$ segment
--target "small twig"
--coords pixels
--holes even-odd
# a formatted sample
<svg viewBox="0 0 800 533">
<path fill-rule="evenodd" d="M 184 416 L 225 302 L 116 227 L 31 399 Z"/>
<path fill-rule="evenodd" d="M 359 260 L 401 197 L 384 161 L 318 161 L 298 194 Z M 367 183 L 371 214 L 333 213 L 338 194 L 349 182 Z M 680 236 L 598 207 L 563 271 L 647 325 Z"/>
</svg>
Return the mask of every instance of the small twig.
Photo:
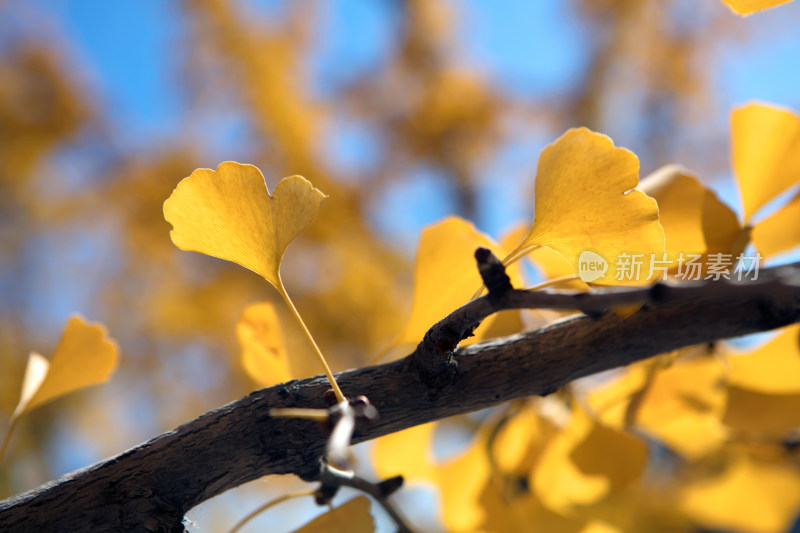
<svg viewBox="0 0 800 533">
<path fill-rule="evenodd" d="M 377 483 L 371 482 L 349 471 L 337 469 L 326 462 L 321 460 L 319 478 L 320 486 L 315 494 L 317 504 L 322 505 L 327 504 L 335 495 L 341 487 L 349 487 L 362 492 L 374 498 L 386 511 L 398 527 L 398 533 L 414 533 L 404 518 L 388 498 L 403 485 L 403 476 L 396 476 Z"/>
<path fill-rule="evenodd" d="M 475 258 L 477 262 L 478 270 L 484 282 L 484 284 L 488 292 L 488 296 L 491 301 L 496 301 L 502 298 L 505 294 L 513 289 L 510 279 L 505 270 L 504 266 L 496 256 L 487 248 L 480 247 L 475 252 Z"/>
<path fill-rule="evenodd" d="M 800 285 L 800 262 L 763 271 L 757 280 L 736 281 L 727 279 L 683 282 L 659 282 L 646 287 L 617 287 L 599 288 L 592 292 L 550 291 L 528 291 L 501 287 L 498 292 L 475 299 L 456 310 L 430 328 L 412 355 L 411 362 L 417 367 L 424 382 L 432 386 L 440 387 L 455 375 L 458 368 L 451 356 L 460 341 L 468 337 L 485 318 L 501 310 L 520 309 L 539 309 L 578 310 L 591 317 L 600 317 L 611 308 L 647 304 L 663 304 L 675 301 L 690 301 L 702 298 L 748 297 L 759 298 L 767 294 L 779 295 L 789 288 L 796 290 Z M 500 279 L 497 269 L 498 260 L 487 249 L 484 253 L 480 248 L 476 254 L 481 274 L 491 272 L 492 279 Z"/>
</svg>

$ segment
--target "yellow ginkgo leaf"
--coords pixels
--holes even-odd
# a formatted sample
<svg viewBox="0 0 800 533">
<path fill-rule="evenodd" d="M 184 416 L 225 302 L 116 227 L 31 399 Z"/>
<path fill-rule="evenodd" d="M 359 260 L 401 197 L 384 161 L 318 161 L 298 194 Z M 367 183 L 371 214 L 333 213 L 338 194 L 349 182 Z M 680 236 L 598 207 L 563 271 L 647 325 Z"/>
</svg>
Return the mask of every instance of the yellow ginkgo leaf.
<svg viewBox="0 0 800 533">
<path fill-rule="evenodd" d="M 770 216 L 755 225 L 752 232 L 752 239 L 761 256 L 771 257 L 800 246 L 800 193 L 791 199 L 788 203 Z"/>
<path fill-rule="evenodd" d="M 444 523 L 449 531 L 475 531 L 477 526 L 484 518 L 485 512 L 477 503 L 481 489 L 488 480 L 490 470 L 487 452 L 487 431 L 482 427 L 468 448 L 463 452 L 441 464 L 433 460 L 433 434 L 437 424 L 429 423 L 378 438 L 373 449 L 374 466 L 379 477 L 386 477 L 402 474 L 409 484 L 421 482 L 438 487 L 442 498 L 441 515 Z"/>
<path fill-rule="evenodd" d="M 633 416 L 636 425 L 665 444 L 669 448 L 691 460 L 699 458 L 718 448 L 725 440 L 727 433 L 721 421 L 725 409 L 727 394 L 724 386 L 725 368 L 719 358 L 711 356 L 680 358 L 667 368 L 656 368 L 653 378 L 640 397 Z"/>
<path fill-rule="evenodd" d="M 49 368 L 45 377 L 36 391 L 30 398 L 22 412 L 27 412 L 63 395 L 85 387 L 105 382 L 118 364 L 118 349 L 116 343 L 108 337 L 104 326 L 86 322 L 81 317 L 73 316 L 69 320 L 49 364 Z"/>
<path fill-rule="evenodd" d="M 370 513 L 370 500 L 363 496 L 359 496 L 319 516 L 292 533 L 372 533 L 375 529 L 373 519 Z"/>
<path fill-rule="evenodd" d="M 372 449 L 374 466 L 378 477 L 385 478 L 401 474 L 408 483 L 430 480 L 435 477 L 436 464 L 434 460 L 432 442 L 435 423 L 427 423 L 383 436 L 377 439 Z"/>
<path fill-rule="evenodd" d="M 772 463 L 752 458 L 738 452 L 730 460 L 719 476 L 693 481 L 681 491 L 679 507 L 698 523 L 708 529 L 754 533 L 781 533 L 789 530 L 800 509 L 800 473 L 796 468 L 783 463 Z"/>
<path fill-rule="evenodd" d="M 412 307 L 410 317 L 396 343 L 418 343 L 430 327 L 456 309 L 470 301 L 471 297 L 481 285 L 482 281 L 475 262 L 474 253 L 478 247 L 488 248 L 502 256 L 499 245 L 486 235 L 480 232 L 469 221 L 452 216 L 424 229 L 420 237 L 415 266 L 415 283 Z M 507 269 L 513 285 L 520 287 L 520 277 L 517 269 Z M 491 320 L 487 320 L 481 327 L 487 328 Z"/>
<path fill-rule="evenodd" d="M 486 510 L 477 505 L 483 485 L 490 479 L 490 468 L 487 452 L 487 431 L 482 431 L 476 435 L 472 444 L 461 454 L 438 467 L 437 472 L 438 476 L 437 483 L 442 495 L 441 517 L 447 531 L 459 531 L 470 532 L 475 530 L 476 526 L 484 520 Z"/>
<path fill-rule="evenodd" d="M 279 270 L 282 257 L 290 242 L 312 222 L 326 196 L 300 175 L 283 178 L 270 196 L 261 172 L 256 166 L 224 161 L 216 169 L 198 169 L 180 182 L 163 206 L 165 219 L 172 224 L 171 239 L 178 248 L 202 253 L 237 263 L 259 274 L 277 288 L 281 286 Z"/>
<path fill-rule="evenodd" d="M 224 161 L 216 170 L 198 169 L 181 181 L 163 205 L 164 218 L 174 226 L 169 235 L 176 246 L 184 250 L 196 251 L 237 263 L 259 274 L 277 289 L 305 334 L 330 382 L 338 401 L 344 401 L 345 397 L 337 383 L 327 362 L 284 287 L 280 275 L 280 264 L 285 251 L 292 240 L 313 221 L 325 196 L 300 175 L 283 178 L 271 196 L 260 171 L 256 166 Z"/>
<path fill-rule="evenodd" d="M 503 424 L 497 432 L 491 451 L 497 468 L 503 473 L 522 477 L 526 477 L 537 461 L 546 444 L 558 431 L 554 423 L 540 414 L 532 405 L 527 405 Z"/>
<path fill-rule="evenodd" d="M 248 306 L 243 312 L 236 326 L 236 335 L 242 350 L 242 364 L 248 375 L 263 387 L 285 382 L 293 378 L 286 352 L 280 324 L 276 311 L 272 303 L 268 302 L 259 302 Z"/>
<path fill-rule="evenodd" d="M 592 253 L 592 260 L 607 263 L 607 271 L 602 277 L 591 280 L 600 283 L 628 283 L 648 280 L 651 254 L 660 257 L 664 250 L 664 232 L 658 220 L 658 207 L 655 201 L 637 189 L 639 165 L 638 158 L 628 150 L 615 147 L 610 137 L 582 128 L 569 130 L 559 139 L 544 149 L 540 157 L 535 185 L 535 211 L 533 224 L 525 238 L 507 259 L 513 261 L 540 246 L 552 248 L 568 261 L 578 274 L 579 259 L 583 253 Z M 617 279 L 617 273 L 625 274 Z"/>
<path fill-rule="evenodd" d="M 793 325 L 782 329 L 779 335 L 759 348 L 742 355 L 731 354 L 726 358 L 729 368 L 728 382 L 734 386 L 768 394 L 800 394 L 800 325 Z"/>
<path fill-rule="evenodd" d="M 768 9 L 788 2 L 792 0 L 722 0 L 727 5 L 736 13 L 740 15 L 748 15 L 763 10 Z"/>
<path fill-rule="evenodd" d="M 800 182 L 800 118 L 790 111 L 766 104 L 752 103 L 736 109 L 732 113 L 732 148 L 733 166 L 739 185 L 746 223 L 763 206 L 796 183 Z"/>
<path fill-rule="evenodd" d="M 800 426 L 800 394 L 770 394 L 732 385 L 727 390 L 728 399 L 724 416 L 722 421 L 726 425 L 742 433 L 753 435 L 762 440 L 771 439 L 778 441 Z"/>
<path fill-rule="evenodd" d="M 735 213 L 725 204 L 721 202 L 715 193 L 704 186 L 686 170 L 676 165 L 668 165 L 657 170 L 641 181 L 639 188 L 658 202 L 660 222 L 665 232 L 665 251 L 670 259 L 677 259 L 681 254 L 730 253 L 741 230 L 741 226 Z"/>
<path fill-rule="evenodd" d="M 105 328 L 99 324 L 88 323 L 78 316 L 73 316 L 68 321 L 57 346 L 50 361 L 35 352 L 30 354 L 24 377 L 19 401 L 10 419 L 10 423 L 0 449 L 0 461 L 3 456 L 18 421 L 22 415 L 54 399 L 82 388 L 105 382 L 118 364 L 118 348 L 115 342 L 108 337 Z"/>
<path fill-rule="evenodd" d="M 624 489 L 642 474 L 647 460 L 647 448 L 645 443 L 634 435 L 599 424 L 576 403 L 570 421 L 561 433 L 552 438 L 540 455 L 539 460 L 530 477 L 530 482 L 542 504 L 557 512 L 569 513 L 577 506 L 589 505 L 599 502 L 614 492 Z"/>
</svg>

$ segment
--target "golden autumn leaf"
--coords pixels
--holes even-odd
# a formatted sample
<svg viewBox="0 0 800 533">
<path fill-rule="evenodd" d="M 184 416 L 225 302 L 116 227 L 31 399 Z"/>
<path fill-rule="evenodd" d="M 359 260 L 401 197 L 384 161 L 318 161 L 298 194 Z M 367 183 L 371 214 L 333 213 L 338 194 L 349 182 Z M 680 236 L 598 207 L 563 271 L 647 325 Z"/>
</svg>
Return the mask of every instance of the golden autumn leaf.
<svg viewBox="0 0 800 533">
<path fill-rule="evenodd" d="M 742 228 L 735 213 L 725 204 L 721 202 L 715 193 L 700 183 L 697 178 L 681 167 L 674 165 L 668 165 L 657 170 L 641 181 L 639 188 L 658 202 L 660 222 L 665 232 L 665 250 L 669 259 L 676 260 L 682 254 L 699 254 L 721 252 L 730 253 Z"/>
<path fill-rule="evenodd" d="M 314 351 L 339 401 L 344 401 L 345 397 L 338 385 L 326 360 L 283 285 L 280 274 L 280 265 L 285 251 L 292 240 L 313 221 L 325 196 L 302 176 L 293 176 L 282 179 L 271 196 L 261 173 L 255 166 L 228 161 L 221 163 L 216 170 L 198 169 L 181 181 L 163 205 L 164 217 L 173 227 L 170 235 L 173 242 L 180 249 L 199 252 L 237 263 L 259 274 L 277 289 L 297 321 Z"/>
<path fill-rule="evenodd" d="M 107 332 L 104 326 L 87 322 L 80 317 L 72 316 L 67 323 L 61 338 L 49 362 L 49 367 L 43 380 L 27 402 L 18 413 L 22 414 L 59 397 L 79 389 L 105 382 L 118 364 L 118 348 L 115 342 L 107 337 Z"/>
<path fill-rule="evenodd" d="M 727 390 L 728 399 L 725 412 L 722 420 L 724 424 L 742 433 L 756 435 L 760 439 L 781 439 L 800 426 L 800 394 L 770 394 L 732 385 Z"/>
<path fill-rule="evenodd" d="M 480 232 L 469 222 L 453 215 L 425 228 L 421 234 L 415 262 L 415 279 L 412 309 L 408 320 L 396 343 L 418 343 L 430 327 L 456 309 L 469 302 L 476 289 L 481 286 L 482 280 L 475 263 L 474 252 L 479 247 L 489 248 L 502 257 L 501 248 L 490 237 Z M 507 271 L 514 286 L 521 286 L 521 279 L 518 270 L 510 267 Z M 478 338 L 482 328 L 488 328 L 492 320 L 487 320 L 475 334 Z"/>
<path fill-rule="evenodd" d="M 768 394 L 800 394 L 800 325 L 794 325 L 781 329 L 780 334 L 762 346 L 745 354 L 740 355 L 732 354 L 727 357 L 726 361 L 730 367 L 728 381 L 731 385 Z"/>
<path fill-rule="evenodd" d="M 752 103 L 733 110 L 731 119 L 733 168 L 738 181 L 744 210 L 744 219 L 747 223 L 757 211 L 771 200 L 800 181 L 800 118 L 790 111 L 773 106 L 759 103 Z"/>
<path fill-rule="evenodd" d="M 505 422 L 496 433 L 491 451 L 496 465 L 500 472 L 520 476 L 527 476 L 538 460 L 548 441 L 558 433 L 558 429 L 553 422 L 541 415 L 539 411 L 528 405 Z"/>
<path fill-rule="evenodd" d="M 556 251 L 571 264 L 577 275 L 579 258 L 584 251 L 598 256 L 607 262 L 608 270 L 600 279 L 592 280 L 601 283 L 614 283 L 619 261 L 626 262 L 626 256 L 641 254 L 639 282 L 649 277 L 650 254 L 655 253 L 659 258 L 664 250 L 664 232 L 658 220 L 658 207 L 655 201 L 637 189 L 639 166 L 638 158 L 630 151 L 615 146 L 610 138 L 583 128 L 569 130 L 560 138 L 543 150 L 540 157 L 535 185 L 535 211 L 533 223 L 527 235 L 506 260 L 513 261 L 540 246 L 545 246 Z M 623 279 L 624 283 L 637 279 Z"/>
<path fill-rule="evenodd" d="M 426 423 L 377 438 L 372 449 L 372 456 L 377 475 L 381 478 L 387 478 L 395 475 L 402 474 L 407 483 L 411 483 L 419 481 L 431 480 L 436 466 L 433 456 L 432 440 L 436 423 Z"/>
<path fill-rule="evenodd" d="M 36 408 L 71 392 L 106 381 L 118 364 L 118 348 L 115 342 L 107 336 L 107 332 L 104 326 L 87 322 L 79 316 L 73 316 L 68 320 L 59 342 L 50 360 L 36 353 L 30 354 L 21 389 L 20 399 L 11 417 L 9 426 L 0 449 L 1 460 L 16 425 L 22 415 Z"/>
<path fill-rule="evenodd" d="M 199 252 L 237 263 L 259 274 L 277 288 L 281 286 L 279 270 L 283 255 L 290 242 L 314 220 L 321 204 L 326 196 L 300 175 L 283 178 L 270 196 L 262 174 L 256 166 L 224 161 L 216 169 L 198 169 L 180 182 L 163 206 L 165 219 L 174 226 L 169 236 L 179 249 Z"/>
<path fill-rule="evenodd" d="M 236 333 L 238 341 L 242 349 L 242 364 L 247 374 L 262 387 L 266 387 L 288 381 L 293 378 L 286 351 L 280 323 L 274 305 L 269 302 L 258 302 L 245 308 L 236 326 Z"/>
<path fill-rule="evenodd" d="M 433 434 L 437 424 L 429 423 L 384 436 L 376 440 L 373 450 L 374 466 L 379 477 L 387 477 L 402 474 L 408 483 L 427 483 L 437 487 L 441 494 L 442 504 L 440 509 L 442 521 L 449 531 L 474 531 L 477 525 L 484 519 L 485 511 L 476 504 L 483 485 L 487 482 L 490 470 L 486 448 L 487 431 L 479 431 L 470 445 L 466 450 L 440 464 L 433 460 Z"/>
<path fill-rule="evenodd" d="M 648 453 L 646 443 L 634 435 L 600 424 L 581 408 L 577 402 L 568 425 L 546 445 L 530 477 L 530 485 L 544 505 L 558 513 L 570 513 L 575 507 L 597 503 L 615 492 L 623 489 L 639 478 L 645 467 Z"/>
<path fill-rule="evenodd" d="M 743 16 L 774 7 L 786 3 L 792 0 L 722 0 L 727 5 L 736 13 Z"/>
<path fill-rule="evenodd" d="M 708 529 L 754 533 L 781 533 L 789 530 L 800 509 L 800 472 L 796 466 L 783 463 L 773 463 L 753 458 L 735 451 L 720 475 L 691 482 L 681 490 L 679 507 L 699 524 Z"/>
<path fill-rule="evenodd" d="M 725 368 L 719 358 L 707 356 L 679 359 L 666 368 L 656 370 L 652 379 L 639 400 L 634 416 L 636 426 L 659 440 L 671 449 L 690 460 L 699 458 L 718 448 L 725 440 L 727 433 L 721 421 L 725 408 L 727 396 L 724 384 Z"/>
<path fill-rule="evenodd" d="M 658 440 L 673 451 L 690 460 L 697 459 L 718 448 L 725 440 L 727 432 L 721 421 L 725 411 L 727 393 L 724 383 L 726 368 L 720 360 L 707 354 L 691 354 L 697 349 L 687 348 L 677 355 L 685 355 L 670 363 L 666 357 L 649 361 L 644 361 L 627 367 L 619 378 L 591 392 L 587 400 L 590 408 L 602 422 L 618 429 L 638 429 Z"/>
<path fill-rule="evenodd" d="M 442 494 L 441 517 L 442 521 L 448 531 L 459 531 L 470 532 L 475 530 L 476 525 L 482 522 L 486 515 L 486 510 L 477 505 L 482 488 L 489 479 L 490 471 L 486 446 L 486 440 L 487 436 L 485 432 L 480 432 L 475 437 L 472 444 L 462 453 L 439 466 L 437 484 Z"/>
<path fill-rule="evenodd" d="M 752 231 L 752 240 L 759 252 L 765 256 L 770 257 L 792 249 L 800 245 L 800 194 L 798 194 L 776 212 L 755 225 Z"/>
<path fill-rule="evenodd" d="M 373 519 L 370 513 L 370 500 L 363 496 L 358 496 L 339 506 L 319 516 L 292 533 L 372 533 L 375 529 Z"/>
</svg>

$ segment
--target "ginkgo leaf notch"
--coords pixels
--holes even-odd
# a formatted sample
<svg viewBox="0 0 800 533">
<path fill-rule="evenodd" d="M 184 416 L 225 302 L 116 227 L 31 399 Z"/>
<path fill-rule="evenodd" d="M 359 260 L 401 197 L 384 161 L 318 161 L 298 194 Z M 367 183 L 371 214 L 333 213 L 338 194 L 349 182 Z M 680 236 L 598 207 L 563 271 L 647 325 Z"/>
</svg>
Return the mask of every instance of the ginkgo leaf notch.
<svg viewBox="0 0 800 533">
<path fill-rule="evenodd" d="M 271 195 L 262 174 L 256 166 L 229 161 L 221 163 L 216 170 L 198 169 L 180 182 L 164 204 L 164 217 L 173 227 L 170 235 L 174 244 L 182 250 L 195 251 L 237 263 L 259 274 L 277 289 L 300 326 L 318 358 L 340 403 L 345 399 L 322 353 L 286 291 L 280 275 L 280 267 L 283 256 L 290 242 L 313 221 L 326 196 L 302 176 L 293 176 L 282 179 Z"/>
</svg>

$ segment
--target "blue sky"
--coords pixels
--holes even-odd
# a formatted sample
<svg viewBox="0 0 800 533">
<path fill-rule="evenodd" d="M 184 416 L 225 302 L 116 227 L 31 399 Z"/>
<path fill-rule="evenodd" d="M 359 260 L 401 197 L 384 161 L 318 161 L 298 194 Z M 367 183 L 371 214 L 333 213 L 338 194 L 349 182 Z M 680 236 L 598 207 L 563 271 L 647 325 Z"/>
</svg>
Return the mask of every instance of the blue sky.
<svg viewBox="0 0 800 533">
<path fill-rule="evenodd" d="M 75 2 L 67 0 L 36 0 L 39 10 L 49 14 L 71 44 L 101 103 L 111 114 L 120 143 L 133 149 L 145 149 L 158 140 L 185 135 L 188 110 L 183 107 L 180 64 L 182 35 L 186 30 L 179 3 L 150 0 L 131 2 Z M 469 0 L 459 20 L 458 57 L 465 65 L 484 71 L 495 82 L 513 94 L 557 94 L 574 86 L 588 58 L 583 28 L 567 2 L 533 2 L 505 0 L 491 3 Z M 800 38 L 795 30 L 800 17 L 800 3 L 792 3 L 781 8 L 759 13 L 743 20 L 730 15 L 733 24 L 748 25 L 742 39 L 710 44 L 708 56 L 720 129 L 725 128 L 730 107 L 756 99 L 800 109 Z M 323 98 L 339 83 L 380 64 L 389 51 L 393 12 L 389 2 L 365 2 L 358 0 L 336 0 L 329 3 L 319 25 L 314 68 L 314 93 Z M 504 182 L 485 187 L 479 211 L 481 228 L 494 234 L 530 212 L 530 206 L 513 193 L 530 176 L 515 174 L 515 169 L 534 167 L 538 151 L 552 138 L 521 139 L 518 146 L 505 147 L 485 174 L 507 176 Z M 368 126 L 348 123 L 330 144 L 327 152 L 334 163 L 345 169 L 364 170 L 380 148 Z M 377 227 L 393 240 L 412 249 L 420 227 L 450 213 L 448 202 L 432 201 L 411 216 L 375 220 Z M 376 213 L 386 212 L 410 198 L 447 196 L 448 191 L 428 168 L 408 176 L 405 184 L 385 193 L 385 205 L 376 206 Z M 237 157 L 245 134 L 242 117 L 211 115 L 207 120 L 215 133 L 207 141 L 210 154 L 226 159 Z M 280 14 L 285 1 L 247 0 L 239 5 L 259 15 Z M 724 198 L 738 208 L 738 196 L 728 181 L 714 183 Z M 704 10 L 728 10 L 720 1 L 704 0 Z M 491 208 L 500 201 L 506 206 L 501 210 Z"/>
</svg>

